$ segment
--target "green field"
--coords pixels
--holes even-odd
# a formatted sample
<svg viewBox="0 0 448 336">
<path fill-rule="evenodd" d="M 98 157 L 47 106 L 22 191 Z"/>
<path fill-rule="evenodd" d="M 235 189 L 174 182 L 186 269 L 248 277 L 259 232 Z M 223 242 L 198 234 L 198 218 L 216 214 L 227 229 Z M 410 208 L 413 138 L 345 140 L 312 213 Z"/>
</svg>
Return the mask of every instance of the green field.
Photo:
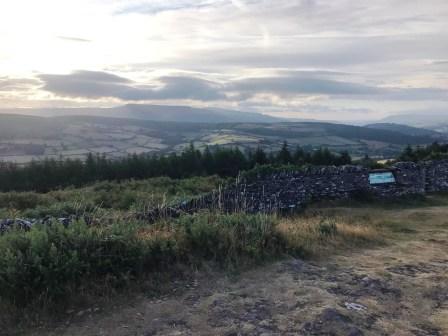
<svg viewBox="0 0 448 336">
<path fill-rule="evenodd" d="M 380 158 L 391 158 L 401 151 L 406 144 L 421 145 L 430 143 L 443 135 L 434 133 L 408 134 L 386 129 L 314 122 L 262 123 L 229 123 L 221 124 L 161 122 L 142 120 L 80 116 L 52 117 L 47 118 L 11 115 L 0 115 L 0 161 L 24 163 L 45 158 L 58 158 L 84 159 L 88 153 L 103 155 L 109 158 L 116 158 L 135 153 L 140 154 L 168 153 L 181 151 L 191 143 L 201 150 L 204 146 L 237 147 L 244 151 L 260 147 L 268 151 L 277 151 L 285 140 L 293 146 L 299 145 L 309 150 L 321 147 L 326 147 L 335 152 L 347 150 L 355 157 L 361 157 L 366 154 Z"/>
</svg>

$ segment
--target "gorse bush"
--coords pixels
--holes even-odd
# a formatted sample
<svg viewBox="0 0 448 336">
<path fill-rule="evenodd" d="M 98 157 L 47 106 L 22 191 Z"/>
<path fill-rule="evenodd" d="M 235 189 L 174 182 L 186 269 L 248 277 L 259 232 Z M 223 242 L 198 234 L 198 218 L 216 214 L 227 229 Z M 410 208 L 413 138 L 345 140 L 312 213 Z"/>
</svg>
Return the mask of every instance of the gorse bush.
<svg viewBox="0 0 448 336">
<path fill-rule="evenodd" d="M 17 230 L 9 232 L 0 237 L 0 296 L 18 307 L 34 303 L 52 303 L 59 302 L 74 293 L 80 288 L 93 288 L 100 291 L 109 288 L 120 288 L 130 281 L 150 272 L 162 270 L 174 263 L 196 264 L 206 260 L 228 266 L 246 262 L 256 261 L 279 252 L 281 248 L 279 236 L 274 230 L 275 222 L 272 217 L 259 215 L 222 215 L 206 213 L 182 217 L 172 222 L 161 222 L 149 226 L 136 223 L 127 223 L 121 222 L 105 227 L 93 227 L 81 222 L 65 227 L 55 223 L 47 226 L 37 225 L 27 232 Z"/>
</svg>

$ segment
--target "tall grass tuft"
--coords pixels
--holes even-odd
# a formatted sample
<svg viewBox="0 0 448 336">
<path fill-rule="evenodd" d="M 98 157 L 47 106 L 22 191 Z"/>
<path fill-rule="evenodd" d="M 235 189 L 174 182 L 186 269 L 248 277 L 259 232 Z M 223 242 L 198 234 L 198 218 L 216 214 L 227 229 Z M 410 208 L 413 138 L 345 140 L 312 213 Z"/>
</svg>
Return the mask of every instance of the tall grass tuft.
<svg viewBox="0 0 448 336">
<path fill-rule="evenodd" d="M 234 265 L 242 264 L 248 261 L 260 261 L 268 257 L 279 253 L 282 249 L 281 237 L 275 229 L 276 221 L 275 217 L 264 214 L 249 215 L 242 213 L 224 214 L 216 213 L 200 214 L 182 217 L 176 222 L 183 230 L 188 252 L 202 259 L 211 260 L 221 264 Z"/>
</svg>

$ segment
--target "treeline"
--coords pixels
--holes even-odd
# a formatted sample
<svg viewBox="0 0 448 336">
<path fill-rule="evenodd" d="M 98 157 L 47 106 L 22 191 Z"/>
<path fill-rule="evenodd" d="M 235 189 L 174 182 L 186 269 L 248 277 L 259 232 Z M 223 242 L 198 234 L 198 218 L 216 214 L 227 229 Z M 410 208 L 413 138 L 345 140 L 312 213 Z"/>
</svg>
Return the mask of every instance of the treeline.
<svg viewBox="0 0 448 336">
<path fill-rule="evenodd" d="M 410 147 L 412 146 L 407 146 L 399 156 L 397 161 L 410 161 L 415 162 L 429 160 L 435 160 L 448 159 L 448 144 L 440 144 L 437 142 L 435 142 L 430 145 L 423 147 L 419 146 L 415 148 Z"/>
<path fill-rule="evenodd" d="M 191 145 L 180 154 L 172 153 L 168 155 L 134 155 L 124 158 L 112 160 L 102 156 L 89 154 L 85 161 L 70 159 L 61 160 L 47 159 L 40 161 L 34 161 L 25 166 L 20 166 L 10 163 L 0 163 L 0 191 L 25 191 L 32 190 L 40 192 L 44 192 L 58 188 L 72 186 L 78 187 L 95 181 L 110 180 L 142 179 L 152 177 L 167 176 L 173 178 L 183 178 L 195 176 L 216 175 L 227 177 L 237 176 L 239 172 L 251 169 L 258 165 L 297 165 L 301 166 L 306 164 L 317 165 L 340 165 L 349 164 L 353 161 L 347 152 L 335 154 L 324 148 L 308 152 L 299 147 L 291 151 L 286 141 L 278 153 L 268 153 L 260 148 L 245 154 L 237 148 L 226 149 L 222 148 L 211 149 L 207 147 L 203 152 Z"/>
</svg>

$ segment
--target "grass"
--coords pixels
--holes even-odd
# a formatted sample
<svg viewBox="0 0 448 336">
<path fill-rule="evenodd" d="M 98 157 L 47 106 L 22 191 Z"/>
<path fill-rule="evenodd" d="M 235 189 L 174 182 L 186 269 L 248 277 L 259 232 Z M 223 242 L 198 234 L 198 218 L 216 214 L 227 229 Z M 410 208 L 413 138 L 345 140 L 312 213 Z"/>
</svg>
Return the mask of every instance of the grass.
<svg viewBox="0 0 448 336">
<path fill-rule="evenodd" d="M 316 214 L 309 210 L 300 216 L 291 218 L 281 219 L 277 227 L 278 231 L 284 239 L 286 243 L 286 248 L 289 253 L 306 257 L 319 257 L 334 253 L 342 249 L 347 249 L 363 247 L 384 241 L 384 233 L 382 228 L 369 216 L 365 216 L 354 217 L 349 214 L 337 215 L 333 215 L 326 210 Z"/>
<path fill-rule="evenodd" d="M 410 207 L 401 201 L 382 206 L 380 202 L 361 203 L 333 202 L 313 206 L 301 213 L 286 217 L 271 215 L 227 214 L 205 212 L 162 220 L 152 224 L 127 220 L 121 215 L 108 221 L 101 218 L 90 226 L 81 220 L 67 227 L 56 223 L 49 225 L 37 225 L 27 232 L 14 230 L 0 236 L 0 324 L 6 315 L 8 324 L 19 316 L 37 314 L 45 310 L 53 314 L 78 301 L 112 297 L 130 288 L 138 291 L 140 285 L 163 274 L 169 274 L 180 269 L 187 273 L 207 265 L 224 270 L 237 270 L 287 255 L 309 258 L 324 257 L 343 251 L 350 251 L 385 243 L 392 237 L 403 237 L 416 232 L 425 221 L 436 220 L 423 211 L 427 206 L 445 206 L 448 202 L 446 195 L 440 194 L 423 199 L 413 199 Z M 174 181 L 166 178 L 120 183 L 99 183 L 80 189 L 69 189 L 42 194 L 30 193 L 0 193 L 0 206 L 4 207 L 3 211 L 14 215 L 41 214 L 53 211 L 61 216 L 61 211 L 91 211 L 124 213 L 143 205 L 149 195 L 154 195 L 153 202 L 169 202 L 205 192 L 223 181 L 214 177 Z M 88 205 L 75 204 L 77 197 L 82 198 Z M 440 225 L 446 225 L 447 221 L 439 218 Z"/>
<path fill-rule="evenodd" d="M 118 222 L 111 225 L 90 226 L 81 221 L 67 227 L 56 223 L 49 225 L 36 225 L 28 232 L 15 230 L 0 236 L 0 298 L 11 306 L 20 307 L 33 306 L 37 307 L 56 306 L 65 302 L 72 296 L 78 295 L 79 291 L 90 288 L 90 295 L 108 295 L 111 291 L 125 287 L 131 283 L 152 273 L 167 270 L 174 264 L 182 264 L 196 267 L 203 262 L 210 262 L 224 268 L 252 264 L 279 253 L 282 247 L 281 240 L 275 229 L 275 219 L 269 216 L 259 215 L 202 213 L 183 217 L 169 221 L 162 221 L 152 225 L 142 223 Z"/>
<path fill-rule="evenodd" d="M 430 195 L 407 195 L 394 199 L 381 200 L 368 193 L 360 193 L 356 195 L 351 199 L 347 200 L 337 200 L 320 202 L 320 207 L 339 207 L 362 208 L 389 210 L 420 208 L 438 206 L 448 206 L 448 193 L 440 192 L 438 193 L 434 193 Z"/>
<path fill-rule="evenodd" d="M 177 203 L 214 190 L 227 181 L 214 175 L 209 177 L 197 177 L 177 180 L 166 177 L 154 178 L 139 181 L 135 180 L 120 182 L 99 182 L 83 188 L 69 188 L 42 193 L 30 192 L 12 192 L 0 193 L 0 218 L 20 217 L 39 218 L 47 216 L 62 217 L 74 214 L 94 213 L 98 215 L 136 211 L 140 211 L 147 208 Z"/>
<path fill-rule="evenodd" d="M 11 306 L 19 307 L 32 306 L 40 307 L 57 306 L 83 289 L 90 288 L 90 295 L 107 295 L 155 272 L 169 270 L 172 265 L 180 264 L 195 268 L 204 263 L 210 263 L 224 269 L 244 268 L 286 254 L 304 257 L 320 255 L 342 248 L 350 248 L 381 241 L 380 229 L 364 218 L 337 217 L 320 214 L 307 213 L 291 218 L 284 218 L 264 214 L 250 215 L 241 213 L 227 214 L 204 212 L 198 214 L 182 216 L 176 219 L 163 220 L 151 225 L 140 222 L 119 222 L 89 226 L 81 220 L 67 227 L 57 223 L 49 225 L 36 225 L 29 231 L 14 230 L 0 236 L 0 297 Z"/>
</svg>

